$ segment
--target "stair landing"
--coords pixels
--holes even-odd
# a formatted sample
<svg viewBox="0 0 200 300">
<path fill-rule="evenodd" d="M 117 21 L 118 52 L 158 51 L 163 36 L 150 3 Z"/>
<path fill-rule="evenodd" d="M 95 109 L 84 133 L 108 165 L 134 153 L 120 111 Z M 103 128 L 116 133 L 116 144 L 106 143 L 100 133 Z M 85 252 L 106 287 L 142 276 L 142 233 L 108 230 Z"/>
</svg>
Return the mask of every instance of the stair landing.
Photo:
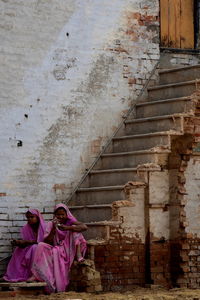
<svg viewBox="0 0 200 300">
<path fill-rule="evenodd" d="M 45 282 L 0 282 L 0 299 L 5 299 L 10 297 L 14 297 L 19 295 L 29 295 L 36 296 L 40 294 L 45 294 L 44 289 L 47 285 Z"/>
</svg>

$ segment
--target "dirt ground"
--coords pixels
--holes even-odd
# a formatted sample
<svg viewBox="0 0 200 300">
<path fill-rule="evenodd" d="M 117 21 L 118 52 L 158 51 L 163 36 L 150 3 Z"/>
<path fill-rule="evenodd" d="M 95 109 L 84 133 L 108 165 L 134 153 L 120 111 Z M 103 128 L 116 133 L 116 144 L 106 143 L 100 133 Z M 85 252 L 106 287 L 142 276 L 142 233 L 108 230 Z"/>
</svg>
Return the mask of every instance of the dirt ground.
<svg viewBox="0 0 200 300">
<path fill-rule="evenodd" d="M 36 296 L 30 295 L 17 295 L 13 292 L 12 296 L 7 295 L 3 296 L 3 293 L 0 292 L 0 299 L 11 300 L 26 300 L 30 299 L 39 300 L 67 300 L 71 299 L 76 300 L 84 300 L 88 299 L 95 300 L 119 300 L 123 299 L 132 300 L 175 300 L 200 300 L 200 290 L 182 289 L 170 289 L 172 290 L 158 289 L 160 288 L 155 289 L 137 288 L 132 291 L 123 293 L 101 293 L 97 294 L 83 293 L 68 292 L 64 293 L 60 293 L 48 295 L 40 295 Z"/>
</svg>

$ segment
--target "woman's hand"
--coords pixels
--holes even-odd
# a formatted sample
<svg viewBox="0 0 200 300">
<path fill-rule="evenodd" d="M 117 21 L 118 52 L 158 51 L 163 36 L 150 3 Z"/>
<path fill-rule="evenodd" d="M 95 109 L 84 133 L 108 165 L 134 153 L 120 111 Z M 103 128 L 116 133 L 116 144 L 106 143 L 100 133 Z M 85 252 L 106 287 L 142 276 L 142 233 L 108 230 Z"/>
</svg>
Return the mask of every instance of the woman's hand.
<svg viewBox="0 0 200 300">
<path fill-rule="evenodd" d="M 57 218 L 54 218 L 52 221 L 52 227 L 48 235 L 44 240 L 44 242 L 50 245 L 53 245 L 54 243 L 54 237 L 56 233 L 56 230 L 58 222 Z"/>
<path fill-rule="evenodd" d="M 53 223 L 54 228 L 55 227 L 59 224 L 59 220 L 55 217 L 55 219 L 54 217 L 52 221 Z"/>
<path fill-rule="evenodd" d="M 52 221 L 53 224 L 51 232 L 53 234 L 55 234 L 56 230 L 56 227 L 57 229 L 59 224 L 60 226 L 59 222 L 60 221 L 56 218 L 55 217 Z"/>
<path fill-rule="evenodd" d="M 63 224 L 58 223 L 57 226 L 58 229 L 62 231 L 66 231 L 71 229 L 69 228 L 72 226 L 68 226 Z"/>
<path fill-rule="evenodd" d="M 23 240 L 14 240 L 12 241 L 11 242 L 12 246 L 17 246 L 21 248 L 22 248 L 26 245 L 25 244 Z"/>
<path fill-rule="evenodd" d="M 15 240 L 11 241 L 12 246 L 17 246 L 21 248 L 24 248 L 33 244 L 38 243 L 35 241 L 21 240 Z"/>
</svg>

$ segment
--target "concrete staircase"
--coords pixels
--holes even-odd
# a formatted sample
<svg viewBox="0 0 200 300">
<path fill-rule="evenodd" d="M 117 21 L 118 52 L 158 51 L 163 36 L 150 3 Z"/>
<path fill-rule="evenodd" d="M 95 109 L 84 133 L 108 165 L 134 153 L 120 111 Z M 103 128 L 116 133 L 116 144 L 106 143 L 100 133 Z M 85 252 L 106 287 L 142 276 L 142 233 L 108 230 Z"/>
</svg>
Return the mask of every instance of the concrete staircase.
<svg viewBox="0 0 200 300">
<path fill-rule="evenodd" d="M 200 64 L 193 66 L 183 67 L 167 70 L 163 70 L 159 72 L 159 85 L 148 88 L 148 96 L 145 102 L 136 104 L 134 113 L 125 121 L 123 126 L 102 155 L 69 202 L 69 206 L 74 215 L 81 221 L 86 222 L 89 228 L 86 234 L 86 239 L 109 239 L 109 226 L 117 226 L 120 221 L 113 220 L 113 201 L 125 200 L 124 189 L 124 185 L 130 181 L 142 181 L 148 185 L 148 172 L 162 170 L 167 168 L 168 161 L 168 157 L 171 152 L 172 141 L 178 137 L 185 134 L 184 129 L 185 118 L 188 117 L 194 113 L 194 104 L 188 96 L 195 92 L 200 84 Z"/>
</svg>

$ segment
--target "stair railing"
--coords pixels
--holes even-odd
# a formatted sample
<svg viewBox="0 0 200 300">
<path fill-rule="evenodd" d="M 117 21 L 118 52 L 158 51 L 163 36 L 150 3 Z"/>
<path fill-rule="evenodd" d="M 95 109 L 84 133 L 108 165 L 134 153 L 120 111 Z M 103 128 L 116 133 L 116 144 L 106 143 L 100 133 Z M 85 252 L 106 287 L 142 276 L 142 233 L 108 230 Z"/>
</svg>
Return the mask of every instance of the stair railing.
<svg viewBox="0 0 200 300">
<path fill-rule="evenodd" d="M 152 69 L 152 70 L 148 79 L 143 87 L 140 92 L 133 105 L 132 104 L 128 111 L 123 117 L 122 115 L 122 120 L 119 125 L 110 138 L 109 138 L 104 146 L 102 146 L 102 149 L 97 156 L 94 161 L 86 171 L 79 182 L 78 183 L 71 193 L 69 197 L 66 201 L 67 204 L 70 200 L 71 200 L 73 196 L 79 188 L 87 176 L 93 168 L 102 155 L 108 147 L 112 141 L 112 140 L 117 134 L 121 128 L 124 124 L 124 123 L 130 115 L 135 109 L 136 104 L 138 103 L 143 94 L 147 88 L 152 77 L 154 75 L 157 68 L 160 62 L 160 57 Z"/>
</svg>

